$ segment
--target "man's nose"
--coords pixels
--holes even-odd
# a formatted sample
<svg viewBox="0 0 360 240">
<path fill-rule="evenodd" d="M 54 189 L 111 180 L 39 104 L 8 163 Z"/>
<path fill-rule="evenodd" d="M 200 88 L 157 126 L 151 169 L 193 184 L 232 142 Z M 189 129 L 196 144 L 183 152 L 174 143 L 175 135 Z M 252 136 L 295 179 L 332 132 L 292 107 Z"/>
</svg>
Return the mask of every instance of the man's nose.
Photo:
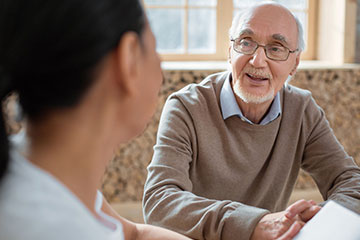
<svg viewBox="0 0 360 240">
<path fill-rule="evenodd" d="M 259 46 L 254 53 L 251 58 L 249 62 L 250 62 L 251 66 L 252 65 L 256 68 L 260 68 L 268 66 L 267 65 L 267 58 L 264 47 L 260 46 Z"/>
</svg>

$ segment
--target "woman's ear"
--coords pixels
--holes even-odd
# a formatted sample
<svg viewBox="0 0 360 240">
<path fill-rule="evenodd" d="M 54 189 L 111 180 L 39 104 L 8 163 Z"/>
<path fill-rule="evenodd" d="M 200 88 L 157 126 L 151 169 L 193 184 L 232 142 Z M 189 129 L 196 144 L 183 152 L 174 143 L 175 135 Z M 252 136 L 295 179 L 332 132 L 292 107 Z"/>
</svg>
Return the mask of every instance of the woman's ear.
<svg viewBox="0 0 360 240">
<path fill-rule="evenodd" d="M 133 95 L 137 90 L 137 83 L 140 76 L 141 52 L 141 45 L 139 37 L 135 32 L 127 32 L 122 36 L 116 49 L 115 50 L 115 54 L 117 71 L 116 78 L 117 82 L 123 93 Z"/>
</svg>

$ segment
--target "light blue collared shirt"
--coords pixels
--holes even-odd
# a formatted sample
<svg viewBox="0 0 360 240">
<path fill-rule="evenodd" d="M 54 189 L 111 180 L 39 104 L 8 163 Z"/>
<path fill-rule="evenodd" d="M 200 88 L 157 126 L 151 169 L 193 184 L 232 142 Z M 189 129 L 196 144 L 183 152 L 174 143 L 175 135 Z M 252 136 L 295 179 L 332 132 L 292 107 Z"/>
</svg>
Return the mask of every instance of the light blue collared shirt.
<svg viewBox="0 0 360 240">
<path fill-rule="evenodd" d="M 227 78 L 225 80 L 221 90 L 220 97 L 220 102 L 222 113 L 223 119 L 225 120 L 230 117 L 235 115 L 239 117 L 244 121 L 245 121 L 251 124 L 255 124 L 252 122 L 243 115 L 240 108 L 239 107 L 232 89 L 230 81 L 231 75 L 230 73 Z M 271 105 L 270 109 L 268 113 L 262 120 L 259 124 L 261 125 L 265 125 L 271 122 L 281 115 L 280 93 L 278 92 L 275 97 Z"/>
</svg>

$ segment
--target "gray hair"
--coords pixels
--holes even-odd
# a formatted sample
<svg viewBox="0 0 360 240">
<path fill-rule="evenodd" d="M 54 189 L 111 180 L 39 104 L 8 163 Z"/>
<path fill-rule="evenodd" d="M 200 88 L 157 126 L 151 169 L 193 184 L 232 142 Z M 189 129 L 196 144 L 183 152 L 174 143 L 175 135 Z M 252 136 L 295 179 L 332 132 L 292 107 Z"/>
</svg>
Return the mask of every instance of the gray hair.
<svg viewBox="0 0 360 240">
<path fill-rule="evenodd" d="M 279 5 L 284 7 L 284 6 L 278 3 L 276 3 L 272 1 L 268 1 L 264 2 L 261 2 L 254 5 L 239 12 L 234 18 L 232 22 L 232 24 L 229 30 L 229 35 L 230 39 L 236 39 L 243 25 L 241 24 L 248 22 L 254 9 L 261 5 L 265 3 L 269 3 Z M 295 20 L 297 26 L 298 38 L 298 49 L 301 53 L 305 48 L 305 46 L 304 33 L 302 25 L 299 19 L 290 11 L 289 11 Z"/>
</svg>

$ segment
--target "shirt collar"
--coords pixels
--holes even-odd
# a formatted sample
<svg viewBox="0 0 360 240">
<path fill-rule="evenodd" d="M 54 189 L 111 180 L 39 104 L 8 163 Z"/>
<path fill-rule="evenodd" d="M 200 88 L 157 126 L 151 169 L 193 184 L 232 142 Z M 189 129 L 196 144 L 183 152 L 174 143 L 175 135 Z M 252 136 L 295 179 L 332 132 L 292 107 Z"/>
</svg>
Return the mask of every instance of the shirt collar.
<svg viewBox="0 0 360 240">
<path fill-rule="evenodd" d="M 231 85 L 231 79 L 232 75 L 230 73 L 225 80 L 221 90 L 220 97 L 220 102 L 223 119 L 225 120 L 230 117 L 235 115 L 239 117 L 243 120 L 251 124 L 254 124 L 243 115 L 238 105 L 234 94 Z M 266 116 L 262 120 L 259 124 L 261 125 L 265 125 L 276 119 L 281 113 L 280 93 L 278 92 L 275 97 Z"/>
</svg>

